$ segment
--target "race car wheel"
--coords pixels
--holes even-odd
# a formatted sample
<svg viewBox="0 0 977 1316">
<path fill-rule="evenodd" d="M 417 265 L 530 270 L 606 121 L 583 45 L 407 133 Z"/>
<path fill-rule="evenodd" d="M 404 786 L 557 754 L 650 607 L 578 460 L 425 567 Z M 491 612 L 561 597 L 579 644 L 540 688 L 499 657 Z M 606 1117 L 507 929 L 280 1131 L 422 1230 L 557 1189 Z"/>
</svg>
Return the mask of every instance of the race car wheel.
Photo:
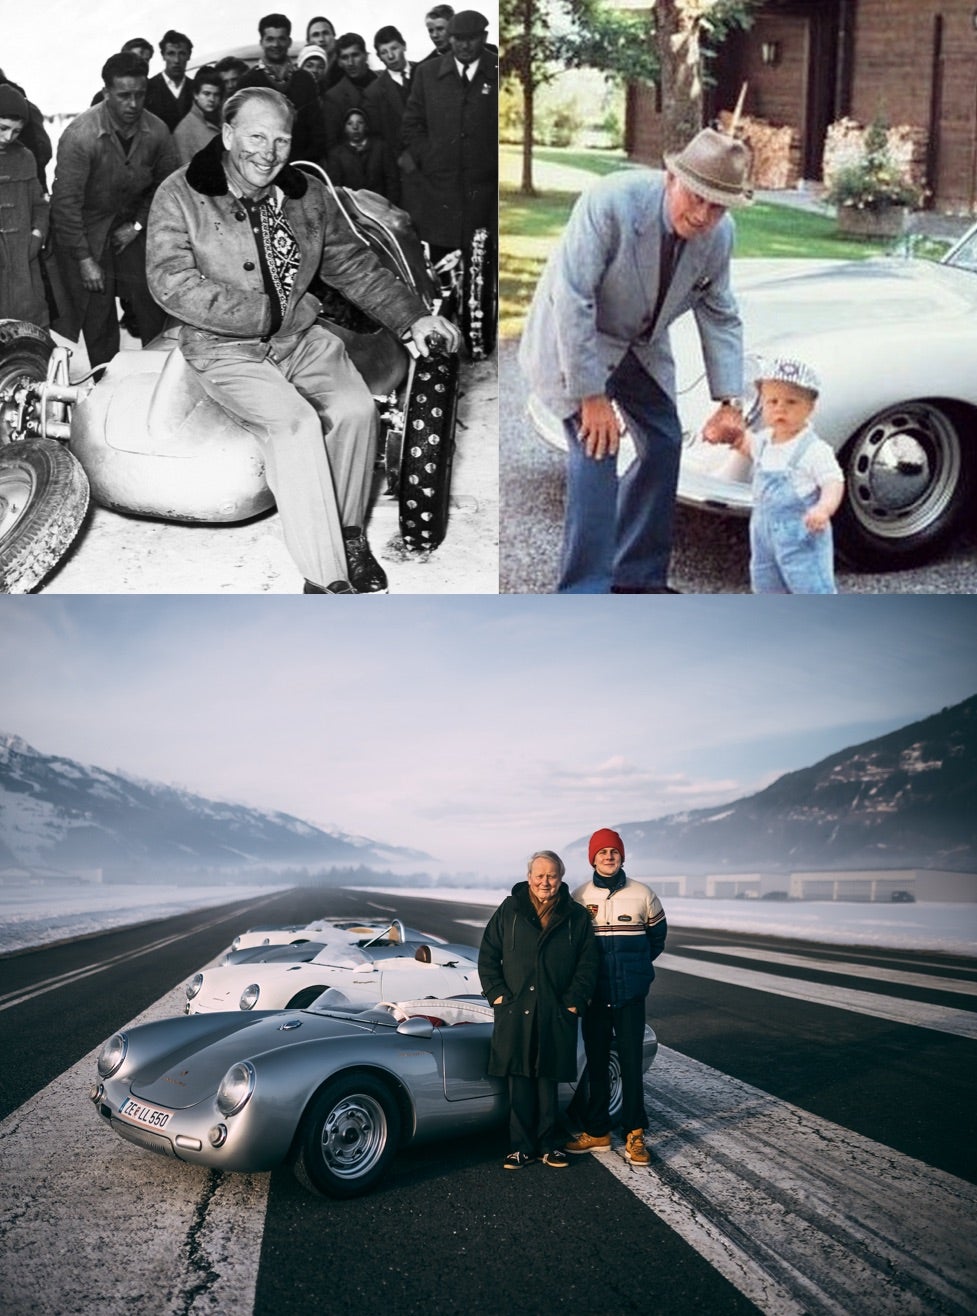
<svg viewBox="0 0 977 1316">
<path fill-rule="evenodd" d="M 444 539 L 447 528 L 457 403 L 459 362 L 457 355 L 432 355 L 415 363 L 406 406 L 399 469 L 399 526 L 405 545 L 411 550 L 432 550 Z"/>
<path fill-rule="evenodd" d="M 479 228 L 474 234 L 464 262 L 461 314 L 460 324 L 468 351 L 473 361 L 483 360 L 491 354 L 495 344 L 497 321 L 497 292 L 495 250 L 493 237 L 487 229 Z"/>
<path fill-rule="evenodd" d="M 861 428 L 840 456 L 846 482 L 845 499 L 834 521 L 838 552 L 851 565 L 864 568 L 890 569 L 923 563 L 946 545 L 957 529 L 968 502 L 974 459 L 963 439 L 966 423 L 962 414 L 949 405 L 916 402 L 886 409 Z"/>
<path fill-rule="evenodd" d="M 370 1075 L 339 1075 L 329 1082 L 311 1104 L 300 1126 L 294 1163 L 295 1174 L 304 1187 L 333 1198 L 353 1198 L 372 1189 L 385 1172 L 397 1148 L 400 1135 L 400 1115 L 393 1095 L 382 1081 Z"/>
<path fill-rule="evenodd" d="M 24 383 L 46 379 L 48 361 L 54 348 L 54 342 L 46 331 L 28 322 L 12 320 L 0 320 L 0 446 L 10 443 L 14 436 L 13 431 L 19 428 L 20 408 L 15 395 Z"/>
<path fill-rule="evenodd" d="M 286 1005 L 285 1009 L 305 1009 L 327 989 L 325 985 L 306 987 L 297 993 Z"/>
<path fill-rule="evenodd" d="M 89 498 L 88 480 L 81 466 L 62 444 L 50 438 L 0 445 L 0 593 L 27 593 L 41 581 L 66 553 L 84 520 Z"/>
</svg>

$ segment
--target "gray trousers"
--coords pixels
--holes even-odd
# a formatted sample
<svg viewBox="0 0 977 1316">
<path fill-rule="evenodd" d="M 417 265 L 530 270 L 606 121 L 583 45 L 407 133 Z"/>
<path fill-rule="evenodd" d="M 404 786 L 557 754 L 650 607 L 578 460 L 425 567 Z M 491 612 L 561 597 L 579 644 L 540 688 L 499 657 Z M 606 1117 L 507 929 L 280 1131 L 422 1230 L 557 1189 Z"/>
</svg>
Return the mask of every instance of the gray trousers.
<svg viewBox="0 0 977 1316">
<path fill-rule="evenodd" d="M 279 343 L 263 361 L 236 357 L 208 361 L 206 367 L 193 366 L 206 393 L 254 434 L 263 449 L 268 485 L 275 497 L 288 550 L 305 579 L 323 587 L 348 578 L 342 527 L 364 527 L 371 491 L 378 427 L 376 406 L 368 387 L 348 356 L 343 341 L 319 325 L 301 335 Z"/>
</svg>

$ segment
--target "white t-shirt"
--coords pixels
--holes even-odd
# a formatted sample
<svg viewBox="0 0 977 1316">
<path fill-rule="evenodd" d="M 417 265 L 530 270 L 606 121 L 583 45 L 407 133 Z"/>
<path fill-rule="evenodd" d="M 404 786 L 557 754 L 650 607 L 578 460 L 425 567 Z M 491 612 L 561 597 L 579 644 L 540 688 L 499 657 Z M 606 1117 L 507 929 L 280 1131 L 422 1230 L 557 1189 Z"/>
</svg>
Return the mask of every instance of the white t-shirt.
<svg viewBox="0 0 977 1316">
<path fill-rule="evenodd" d="M 819 492 L 828 482 L 843 481 L 844 476 L 833 450 L 827 442 L 816 436 L 791 473 L 791 482 L 797 497 L 804 498 L 814 492 Z M 772 441 L 769 430 L 758 431 L 754 436 L 753 459 L 759 469 L 769 471 L 784 470 L 800 442 L 811 429 L 809 425 L 791 440 L 777 443 Z"/>
</svg>

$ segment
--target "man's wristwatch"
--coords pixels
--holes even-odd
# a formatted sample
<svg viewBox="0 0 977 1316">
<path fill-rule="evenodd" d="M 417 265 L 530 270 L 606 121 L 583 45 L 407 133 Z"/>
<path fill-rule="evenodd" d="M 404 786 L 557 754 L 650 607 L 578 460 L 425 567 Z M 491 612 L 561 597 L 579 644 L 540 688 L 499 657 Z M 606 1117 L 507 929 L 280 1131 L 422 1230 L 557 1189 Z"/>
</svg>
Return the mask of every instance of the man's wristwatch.
<svg viewBox="0 0 977 1316">
<path fill-rule="evenodd" d="M 738 397 L 724 397 L 718 400 L 721 406 L 728 406 L 742 412 L 742 400 Z"/>
<path fill-rule="evenodd" d="M 133 223 L 133 227 L 137 234 L 143 230 L 143 226 L 141 222 L 136 219 Z"/>
</svg>

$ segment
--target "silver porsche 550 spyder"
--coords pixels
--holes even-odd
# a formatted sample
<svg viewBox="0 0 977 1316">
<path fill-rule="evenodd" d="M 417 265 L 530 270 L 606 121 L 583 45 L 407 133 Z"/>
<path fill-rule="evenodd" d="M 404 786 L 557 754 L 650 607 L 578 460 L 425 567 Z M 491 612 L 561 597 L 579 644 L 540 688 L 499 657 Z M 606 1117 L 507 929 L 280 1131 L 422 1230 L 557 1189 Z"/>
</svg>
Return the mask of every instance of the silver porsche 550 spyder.
<svg viewBox="0 0 977 1316">
<path fill-rule="evenodd" d="M 264 1172 L 287 1160 L 307 1188 L 334 1198 L 352 1198 L 375 1187 L 399 1148 L 485 1129 L 504 1120 L 507 1111 L 506 1082 L 486 1075 L 494 1011 L 478 996 L 377 1003 L 366 1009 L 335 1004 L 336 993 L 328 991 L 309 1009 L 249 1014 L 239 1012 L 176 1017 L 138 1026 L 110 1037 L 99 1052 L 97 1079 L 88 1093 L 99 1115 L 118 1135 L 148 1150 L 191 1163 L 242 1172 Z M 658 1043 L 652 1028 L 645 1026 L 643 1069 L 653 1063 Z M 612 1054 L 612 1111 L 620 1107 L 620 1078 Z M 581 1043 L 578 1076 L 585 1068 Z M 571 1099 L 569 1084 L 560 1098 Z"/>
</svg>

